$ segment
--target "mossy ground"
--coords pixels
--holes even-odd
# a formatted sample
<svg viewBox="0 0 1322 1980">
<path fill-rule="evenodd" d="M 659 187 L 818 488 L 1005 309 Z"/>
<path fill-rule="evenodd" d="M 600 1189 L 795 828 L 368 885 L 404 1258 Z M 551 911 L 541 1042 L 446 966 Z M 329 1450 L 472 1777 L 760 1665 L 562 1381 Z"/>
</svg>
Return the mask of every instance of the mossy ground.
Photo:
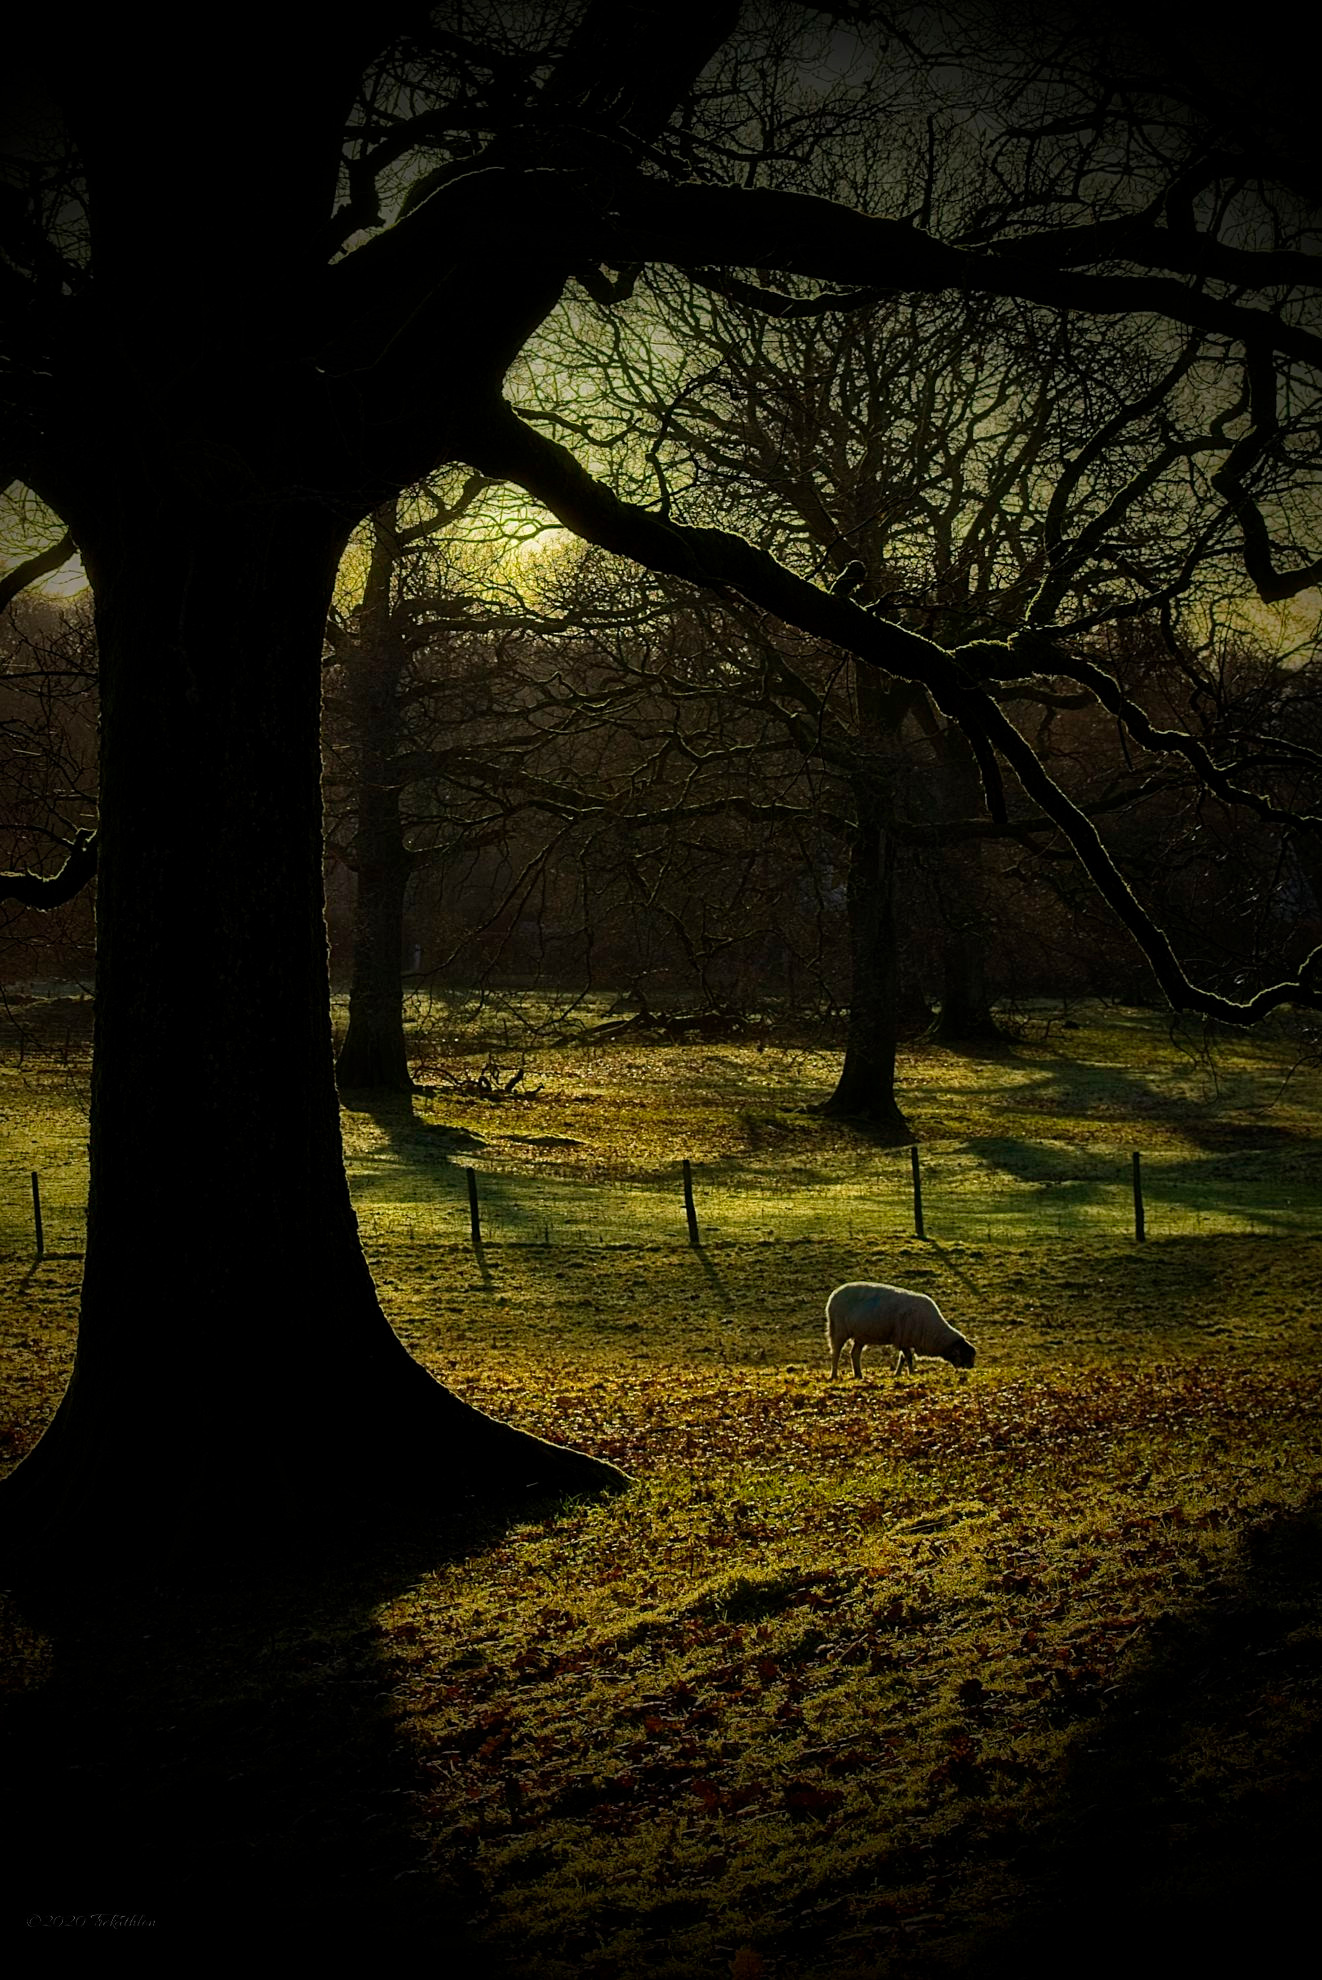
<svg viewBox="0 0 1322 1980">
<path fill-rule="evenodd" d="M 829 1238 L 687 1247 L 393 1243 L 365 1219 L 385 1306 L 413 1353 L 481 1408 L 622 1463 L 637 1483 L 612 1503 L 446 1518 L 391 1547 L 353 1545 L 342 1559 L 56 1619 L 6 1604 L 13 1808 L 23 1827 L 15 1916 L 155 1916 L 161 1930 L 234 1925 L 259 1913 L 302 1939 L 365 1927 L 414 1939 L 443 1974 L 851 1977 L 996 1972 L 1101 1951 L 1149 1972 L 1138 1949 L 1177 1929 L 1188 1952 L 1276 1946 L 1308 1881 L 1299 1844 L 1318 1829 L 1322 1695 L 1322 1338 L 1317 1239 L 1243 1234 L 975 1243 Z M 866 1380 L 829 1383 L 820 1309 L 832 1284 L 868 1274 L 926 1288 L 979 1346 L 971 1376 L 927 1363 L 913 1382 L 865 1361 Z M 70 1353 L 78 1260 L 7 1257 L 0 1292 L 13 1453 L 29 1446 L 58 1394 Z M 628 1049 L 614 1088 L 607 1054 L 596 1055 L 601 1105 L 580 1107 L 574 1139 L 620 1150 L 660 1110 L 691 1144 L 721 1113 L 706 1089 L 663 1087 L 646 1109 L 647 1054 Z M 1083 1057 L 1042 1131 L 1087 1141 L 1070 1099 L 1089 1080 L 1118 1091 Z M 1206 1136 L 1215 1095 L 1170 1100 L 1169 1133 Z M 1112 1053 L 1136 1091 L 1159 1081 L 1128 1031 Z M 801 1164 L 818 1122 L 786 1106 L 788 1159 Z M 566 1123 L 538 1099 L 511 1132 L 557 1134 Z M 1302 1147 L 1311 1128 L 1302 1085 L 1291 1083 L 1287 1124 Z M 990 1074 L 982 1130 L 1003 1129 L 1005 1083 Z M 979 1127 L 971 1074 L 963 1128 Z M 732 1137 L 749 1107 L 731 1092 Z"/>
</svg>

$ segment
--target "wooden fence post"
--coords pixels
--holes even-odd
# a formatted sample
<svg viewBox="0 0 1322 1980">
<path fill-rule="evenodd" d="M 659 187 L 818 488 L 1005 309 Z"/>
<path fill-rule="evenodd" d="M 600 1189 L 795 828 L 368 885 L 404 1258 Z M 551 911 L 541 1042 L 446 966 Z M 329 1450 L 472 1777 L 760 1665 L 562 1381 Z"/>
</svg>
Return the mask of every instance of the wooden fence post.
<svg viewBox="0 0 1322 1980">
<path fill-rule="evenodd" d="M 1141 1159 L 1139 1151 L 1132 1151 L 1132 1179 L 1135 1241 L 1140 1243 L 1145 1241 L 1145 1219 L 1142 1189 L 1141 1166 Z"/>
<path fill-rule="evenodd" d="M 36 1253 L 39 1258 L 44 1255 L 44 1234 L 38 1171 L 31 1173 L 31 1186 L 36 1244 Z"/>
<path fill-rule="evenodd" d="M 482 1243 L 476 1172 L 472 1167 L 465 1167 L 469 1209 L 471 1236 L 474 1247 L 480 1249 Z"/>
<path fill-rule="evenodd" d="M 915 1143 L 910 1149 L 913 1196 L 913 1209 L 915 1233 L 920 1240 L 925 1238 L 919 1149 Z"/>
<path fill-rule="evenodd" d="M 700 1247 L 700 1237 L 693 1192 L 691 1164 L 686 1157 L 682 1163 L 683 1189 L 689 1241 L 693 1247 Z"/>
</svg>

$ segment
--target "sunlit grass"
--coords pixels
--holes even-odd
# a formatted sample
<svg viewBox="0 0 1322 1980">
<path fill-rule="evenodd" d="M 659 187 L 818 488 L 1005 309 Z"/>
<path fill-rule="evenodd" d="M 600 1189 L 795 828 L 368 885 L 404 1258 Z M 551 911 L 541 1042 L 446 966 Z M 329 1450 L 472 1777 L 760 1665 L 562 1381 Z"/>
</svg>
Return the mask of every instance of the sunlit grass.
<svg viewBox="0 0 1322 1980">
<path fill-rule="evenodd" d="M 442 1916 L 467 1935 L 473 1971 L 522 1975 L 790 1980 L 1038 1969 L 1022 1952 L 1064 1903 L 1108 1923 L 1192 1902 L 1215 1921 L 1228 1895 L 1261 1888 L 1317 1807 L 1312 1753 L 1322 1727 L 1322 1318 L 1316 1302 L 1319 1238 L 1161 1228 L 1166 1204 L 1193 1199 L 1197 1163 L 1256 1161 L 1308 1185 L 1316 1075 L 1290 1072 L 1288 1039 L 1227 1047 L 1211 1074 L 1147 1021 L 1100 1022 L 984 1066 L 952 1054 L 915 1053 L 907 1075 L 916 1118 L 955 1129 L 925 1151 L 930 1239 L 906 1225 L 907 1164 L 809 1111 L 832 1056 L 802 1047 L 550 1049 L 531 1063 L 536 1100 L 480 1102 L 453 1092 L 345 1117 L 362 1225 L 386 1313 L 415 1357 L 482 1410 L 618 1462 L 636 1482 L 609 1504 L 529 1507 L 511 1523 L 465 1516 L 425 1555 L 351 1566 L 270 1617 L 217 1588 L 205 1616 L 171 1606 L 96 1643 L 78 1683 L 93 1701 L 67 1734 L 70 1795 L 124 1775 L 132 1823 L 159 1825 L 194 1895 L 265 1863 L 282 1889 L 299 1877 L 341 1916 Z M 37 1266 L 23 1224 L 30 1148 L 60 1149 L 71 1171 L 86 1127 L 64 1074 L 30 1065 L 6 1073 L 19 1207 L 0 1282 L 9 1453 L 31 1447 L 71 1365 L 79 1251 L 74 1220 Z M 830 1383 L 821 1309 L 832 1284 L 862 1275 L 926 1289 L 979 1349 L 966 1378 L 940 1364 Z M 1038 1202 L 956 1235 L 950 1204 L 1098 1181 L 1141 1132 L 1151 1159 L 1152 1239 L 1078 1227 L 1065 1243 Z M 58 1744 L 71 1679 L 24 1617 L 0 1607 L 14 1679 Z M 518 1241 L 467 1242 L 465 1194 L 438 1220 L 469 1162 L 524 1215 Z M 688 1245 L 674 1163 L 694 1159 L 702 1216 L 728 1200 L 729 1224 Z M 535 1228 L 556 1193 L 598 1206 L 595 1231 Z M 633 1230 L 601 1230 L 602 1191 L 629 1180 Z M 173 1813 L 183 1781 L 196 1782 L 187 1822 Z M 885 1161 L 898 1169 L 893 1202 L 875 1183 Z"/>
<path fill-rule="evenodd" d="M 469 1226 L 464 1168 L 477 1170 L 485 1235 L 496 1241 L 643 1244 L 687 1241 L 679 1166 L 692 1163 L 702 1236 L 719 1243 L 835 1236 L 859 1244 L 898 1239 L 914 1230 L 908 1157 L 819 1112 L 840 1064 L 835 1048 L 773 1033 L 698 1048 L 621 1039 L 590 1043 L 612 1006 L 601 997 L 571 1007 L 522 992 L 494 1004 L 458 993 L 422 1008 L 419 1071 L 426 1088 L 408 1101 L 345 1109 L 343 1123 L 349 1178 L 366 1232 L 386 1243 L 462 1241 Z M 921 1148 L 926 1231 L 940 1241 L 1009 1243 L 1125 1234 L 1133 1229 L 1131 1152 L 1141 1152 L 1148 1232 L 1153 1236 L 1322 1229 L 1322 1166 L 1312 1128 L 1322 1104 L 1322 1073 L 1286 1025 L 1264 1034 L 1180 1037 L 1158 1013 L 1081 1008 L 1065 1030 L 1056 1015 L 1025 1020 L 1014 1046 L 987 1059 L 918 1043 L 901 1055 L 900 1091 Z M 51 1050 L 0 1063 L 0 1103 L 7 1129 L 0 1173 L 0 1243 L 20 1248 L 31 1235 L 30 1171 L 39 1171 L 51 1247 L 80 1248 L 86 1181 L 86 1064 L 76 1044 L 70 1054 Z M 464 1089 L 493 1054 L 504 1074 L 525 1070 L 514 1096 L 493 1103 Z"/>
<path fill-rule="evenodd" d="M 493 1264 L 491 1356 L 472 1347 L 446 1369 L 482 1407 L 628 1464 L 639 1482 L 624 1501 L 518 1527 L 482 1558 L 426 1578 L 383 1612 L 398 1701 L 430 1790 L 419 1825 L 437 1872 L 464 1890 L 485 1939 L 529 1974 L 720 1973 L 744 1948 L 746 1972 L 847 1974 L 908 1946 L 959 1965 L 964 1936 L 990 1907 L 1022 1908 L 1026 1891 L 1006 1867 L 1025 1831 L 1059 1820 L 1072 1751 L 1091 1738 L 1161 1646 L 1163 1628 L 1230 1586 L 1244 1529 L 1306 1493 L 1322 1455 L 1317 1331 L 1309 1326 L 1269 1362 L 1272 1315 L 1254 1310 L 1264 1250 L 1282 1267 L 1282 1296 L 1301 1295 L 1314 1266 L 1294 1245 L 1241 1245 L 1222 1276 L 1228 1339 L 1187 1277 L 1129 1279 L 1118 1254 L 1086 1260 L 1096 1294 L 1075 1306 L 1016 1315 L 1014 1275 L 981 1258 L 981 1368 L 964 1382 L 945 1370 L 829 1385 L 810 1302 L 830 1276 L 813 1246 L 782 1255 L 796 1306 L 740 1341 L 703 1343 L 680 1276 L 653 1258 L 650 1343 L 618 1333 L 592 1350 L 587 1311 L 558 1353 L 528 1345 L 528 1274 Z M 1214 1808 L 1240 1761 L 1221 1753 L 1215 1724 L 1177 1754 L 1193 1804 Z M 769 1290 L 771 1262 L 754 1253 L 726 1261 L 755 1271 L 753 1294 Z M 678 1329 L 701 1365 L 663 1358 Z M 414 1350 L 445 1332 L 418 1322 Z"/>
<path fill-rule="evenodd" d="M 429 1087 L 412 1106 L 346 1115 L 349 1169 L 364 1224 L 392 1240 L 461 1237 L 468 1226 L 464 1167 L 477 1171 L 486 1235 L 505 1241 L 655 1243 L 686 1236 L 679 1179 L 682 1161 L 692 1163 L 701 1233 L 715 1243 L 837 1235 L 864 1243 L 914 1230 L 908 1157 L 819 1112 L 838 1072 L 838 1053 L 822 1045 L 767 1036 L 702 1046 L 583 1041 L 605 1013 L 588 1006 L 546 1024 L 557 1044 L 535 1036 L 522 1053 L 509 1047 L 509 1014 L 466 1012 L 489 1026 L 476 1038 L 458 1029 L 431 1049 Z M 986 1059 L 919 1043 L 901 1055 L 900 1091 L 921 1149 L 926 1231 L 938 1239 L 1009 1242 L 1133 1231 L 1132 1151 L 1140 1151 L 1148 1231 L 1160 1234 L 1317 1229 L 1322 1225 L 1322 1166 L 1312 1134 L 1322 1081 L 1288 1026 L 1261 1036 L 1179 1036 L 1157 1014 L 1084 1009 L 1068 1030 L 1046 1016 L 1024 1024 L 1016 1044 Z M 463 1090 L 464 1074 L 489 1055 L 525 1073 L 520 1095 L 494 1103 Z"/>
</svg>

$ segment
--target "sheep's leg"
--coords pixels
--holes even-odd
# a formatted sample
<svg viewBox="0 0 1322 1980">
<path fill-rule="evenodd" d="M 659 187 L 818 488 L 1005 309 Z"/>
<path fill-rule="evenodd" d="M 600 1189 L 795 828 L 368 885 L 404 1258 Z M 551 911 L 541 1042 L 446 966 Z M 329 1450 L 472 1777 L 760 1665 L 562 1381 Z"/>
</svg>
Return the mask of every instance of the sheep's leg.
<svg viewBox="0 0 1322 1980">
<path fill-rule="evenodd" d="M 862 1372 L 861 1365 L 861 1357 L 864 1343 L 856 1340 L 851 1344 L 851 1357 L 854 1375 L 856 1379 L 861 1379 Z"/>
<path fill-rule="evenodd" d="M 907 1370 L 910 1375 L 915 1375 L 915 1367 L 913 1351 L 906 1348 L 900 1350 L 895 1369 L 896 1377 L 904 1371 L 907 1362 Z"/>
<path fill-rule="evenodd" d="M 837 1380 L 839 1363 L 844 1344 L 843 1340 L 832 1342 L 833 1351 L 830 1380 Z"/>
</svg>

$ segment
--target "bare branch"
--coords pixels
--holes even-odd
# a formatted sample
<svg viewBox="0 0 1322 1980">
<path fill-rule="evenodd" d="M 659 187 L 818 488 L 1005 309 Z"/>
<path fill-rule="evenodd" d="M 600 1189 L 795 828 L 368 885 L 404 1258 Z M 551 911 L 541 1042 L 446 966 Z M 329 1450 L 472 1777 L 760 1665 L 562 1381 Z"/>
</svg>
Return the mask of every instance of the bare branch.
<svg viewBox="0 0 1322 1980">
<path fill-rule="evenodd" d="M 56 543 L 29 558 L 0 577 L 0 611 L 6 609 L 12 599 L 33 583 L 61 568 L 75 553 L 75 547 L 71 534 L 67 531 Z"/>
<path fill-rule="evenodd" d="M 1273 544 L 1264 518 L 1247 485 L 1247 478 L 1279 435 L 1276 370 L 1269 350 L 1250 347 L 1245 358 L 1251 426 L 1231 450 L 1224 464 L 1211 476 L 1213 486 L 1224 495 L 1240 526 L 1243 537 L 1245 567 L 1263 602 L 1271 603 L 1292 597 L 1322 580 L 1322 555 L 1294 571 L 1278 572 L 1273 565 Z"/>
<path fill-rule="evenodd" d="M 95 874 L 97 862 L 96 833 L 90 830 L 80 830 L 64 864 L 55 875 L 45 876 L 30 872 L 0 872 L 0 901 L 11 900 L 44 910 L 56 907 L 72 899 Z"/>
<path fill-rule="evenodd" d="M 485 471 L 509 477 L 545 503 L 569 529 L 650 567 L 719 591 L 730 590 L 810 633 L 832 641 L 871 665 L 920 683 L 983 753 L 993 748 L 1010 764 L 1026 794 L 1063 833 L 1094 884 L 1143 952 L 1171 1004 L 1234 1023 L 1247 1024 L 1286 1004 L 1322 1009 L 1322 946 L 1311 953 L 1295 975 L 1240 1002 L 1196 984 L 1186 975 L 1165 932 L 1143 907 L 1103 844 L 1095 825 L 1049 775 L 1029 743 L 966 664 L 998 652 L 1020 673 L 1028 644 L 983 642 L 952 653 L 796 576 L 768 554 L 729 532 L 681 525 L 619 500 L 555 442 L 532 431 L 505 406 L 483 423 L 479 464 Z"/>
</svg>

